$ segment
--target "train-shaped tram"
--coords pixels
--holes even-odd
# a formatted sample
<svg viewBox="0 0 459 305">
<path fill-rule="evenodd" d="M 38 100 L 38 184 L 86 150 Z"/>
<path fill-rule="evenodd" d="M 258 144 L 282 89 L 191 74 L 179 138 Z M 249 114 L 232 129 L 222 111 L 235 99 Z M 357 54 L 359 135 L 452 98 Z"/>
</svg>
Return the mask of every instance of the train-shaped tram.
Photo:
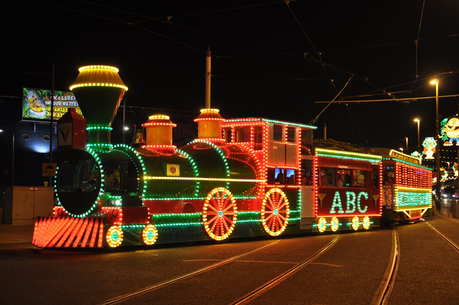
<svg viewBox="0 0 459 305">
<path fill-rule="evenodd" d="M 57 200 L 53 217 L 37 217 L 32 243 L 39 247 L 111 247 L 211 240 L 221 241 L 231 238 L 348 230 L 367 230 L 379 222 L 384 210 L 403 214 L 406 221 L 419 218 L 431 207 L 431 170 L 421 165 L 418 159 L 393 151 L 387 154 L 353 151 L 313 142 L 314 126 L 260 118 L 224 119 L 216 109 L 204 108 L 195 120 L 198 125 L 198 137 L 186 145 L 179 147 L 172 145 L 172 130 L 176 125 L 165 114 L 152 115 L 143 125 L 146 136 L 145 143 L 140 133 L 133 145 L 113 145 L 110 140 L 111 124 L 124 94 L 127 89 L 118 74 L 118 69 L 108 66 L 87 66 L 79 69 L 80 73 L 71 89 L 78 99 L 84 118 L 71 110 L 58 121 L 58 146 L 63 152 L 55 179 L 55 189 Z M 385 183 L 384 178 L 389 176 L 395 180 L 391 185 Z"/>
</svg>

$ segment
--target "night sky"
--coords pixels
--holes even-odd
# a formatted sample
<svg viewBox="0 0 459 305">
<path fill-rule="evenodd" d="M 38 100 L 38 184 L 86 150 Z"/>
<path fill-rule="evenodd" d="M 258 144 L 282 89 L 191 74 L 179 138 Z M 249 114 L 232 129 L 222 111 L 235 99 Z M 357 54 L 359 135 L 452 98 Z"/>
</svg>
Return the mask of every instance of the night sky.
<svg viewBox="0 0 459 305">
<path fill-rule="evenodd" d="M 51 65 L 55 65 L 55 90 L 67 90 L 77 76 L 80 65 L 104 64 L 118 67 L 120 76 L 129 88 L 126 97 L 127 105 L 191 111 L 197 111 L 205 106 L 205 56 L 209 46 L 212 52 L 212 108 L 218 108 L 224 117 L 245 117 L 252 116 L 310 124 L 326 106 L 315 101 L 330 101 L 347 85 L 337 99 L 343 103 L 330 105 L 317 119 L 315 137 L 321 138 L 326 121 L 328 138 L 368 146 L 401 147 L 405 136 L 409 137 L 411 146 L 417 146 L 417 126 L 413 119 L 421 117 L 421 138 L 435 135 L 435 99 L 418 100 L 407 103 L 397 102 L 396 98 L 435 96 L 435 86 L 428 83 L 433 77 L 440 79 L 439 96 L 459 94 L 459 21 L 459 2 L 451 0 L 383 1 L 299 0 L 287 2 L 267 0 L 225 1 L 66 1 L 45 0 L 41 1 L 1 1 L 2 45 L 2 78 L 0 96 L 20 96 L 22 87 L 51 89 Z M 440 117 L 448 117 L 457 113 L 459 98 L 440 98 Z M 342 101 L 393 98 L 395 99 L 374 103 L 346 103 Z"/>
</svg>

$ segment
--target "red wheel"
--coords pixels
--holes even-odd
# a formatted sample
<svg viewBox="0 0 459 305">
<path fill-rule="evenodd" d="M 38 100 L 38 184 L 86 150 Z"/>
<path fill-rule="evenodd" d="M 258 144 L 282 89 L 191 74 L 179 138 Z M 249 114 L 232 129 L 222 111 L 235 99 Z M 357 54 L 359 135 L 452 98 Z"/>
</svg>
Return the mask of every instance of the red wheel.
<svg viewBox="0 0 459 305">
<path fill-rule="evenodd" d="M 208 195 L 205 201 L 203 209 L 203 221 L 204 227 L 208 235 L 213 239 L 219 241 L 226 239 L 232 232 L 235 226 L 237 218 L 237 209 L 235 201 L 230 191 L 222 187 L 219 187 L 212 190 Z"/>
<path fill-rule="evenodd" d="M 261 219 L 264 230 L 271 236 L 277 236 L 281 234 L 286 228 L 288 223 L 290 210 L 289 209 L 289 203 L 287 198 L 285 194 L 282 190 L 277 188 L 273 188 L 268 191 L 265 195 L 262 205 L 261 212 Z"/>
</svg>

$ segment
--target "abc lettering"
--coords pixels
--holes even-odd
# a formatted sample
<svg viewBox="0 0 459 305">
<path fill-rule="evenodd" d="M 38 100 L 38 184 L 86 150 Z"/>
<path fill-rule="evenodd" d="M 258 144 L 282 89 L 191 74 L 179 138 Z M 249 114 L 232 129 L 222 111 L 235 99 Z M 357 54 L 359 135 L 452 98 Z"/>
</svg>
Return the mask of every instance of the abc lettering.
<svg viewBox="0 0 459 305">
<path fill-rule="evenodd" d="M 368 209 L 368 206 L 362 207 L 361 202 L 361 198 L 368 199 L 369 197 L 368 192 L 361 192 L 357 195 L 353 192 L 346 192 L 346 201 L 345 210 L 343 210 L 343 206 L 339 192 L 337 191 L 334 196 L 333 201 L 330 212 L 331 215 L 336 213 L 341 214 L 350 213 L 355 213 L 356 209 L 361 213 L 365 213 Z"/>
</svg>

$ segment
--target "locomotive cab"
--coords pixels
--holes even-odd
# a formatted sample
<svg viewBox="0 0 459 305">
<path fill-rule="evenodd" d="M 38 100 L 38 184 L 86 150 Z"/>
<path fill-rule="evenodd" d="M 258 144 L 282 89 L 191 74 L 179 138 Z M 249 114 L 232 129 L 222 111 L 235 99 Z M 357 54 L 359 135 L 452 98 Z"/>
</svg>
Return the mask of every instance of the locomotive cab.
<svg viewBox="0 0 459 305">
<path fill-rule="evenodd" d="M 65 155 L 59 168 L 59 172 L 57 178 L 57 195 L 60 203 L 69 215 L 87 215 L 95 210 L 99 206 L 142 206 L 139 191 L 139 183 L 135 164 L 124 154 L 115 152 L 107 153 L 100 153 L 98 156 L 82 150 L 72 150 Z"/>
</svg>

